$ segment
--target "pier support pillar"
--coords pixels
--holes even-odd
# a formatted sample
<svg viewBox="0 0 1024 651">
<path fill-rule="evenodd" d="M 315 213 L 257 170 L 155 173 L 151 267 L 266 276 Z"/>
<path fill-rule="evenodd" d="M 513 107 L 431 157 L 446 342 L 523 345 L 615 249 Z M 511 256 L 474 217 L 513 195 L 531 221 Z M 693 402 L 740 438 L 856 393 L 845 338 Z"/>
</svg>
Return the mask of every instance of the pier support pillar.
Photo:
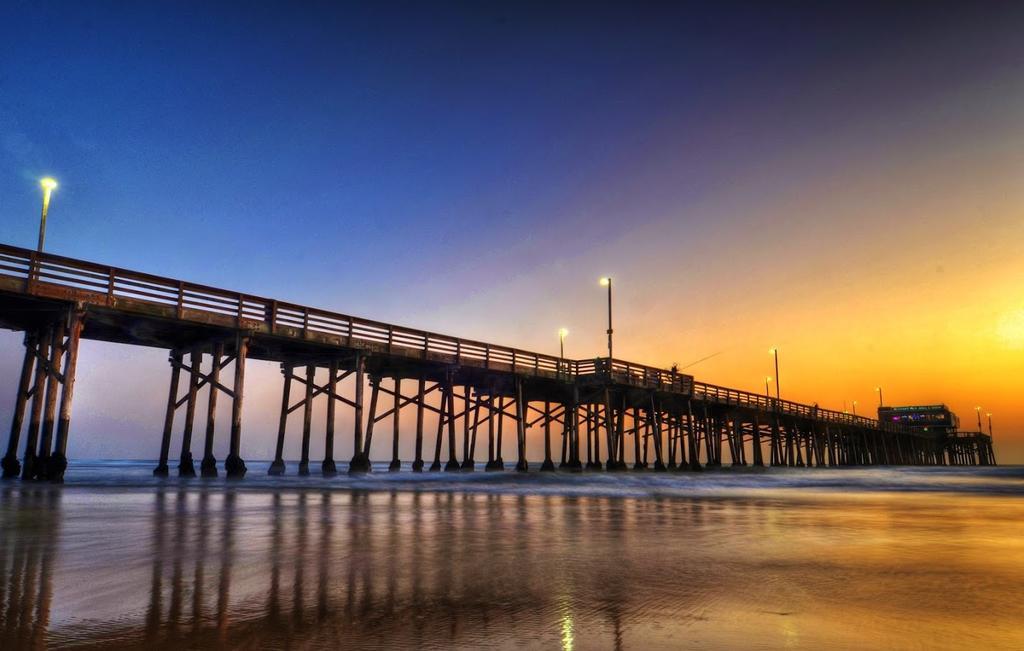
<svg viewBox="0 0 1024 651">
<path fill-rule="evenodd" d="M 362 474 L 370 471 L 369 460 L 363 450 L 364 441 L 363 436 L 364 396 L 365 372 L 365 356 L 361 353 L 357 353 L 355 364 L 355 405 L 354 409 L 355 415 L 353 445 L 353 455 L 349 465 L 349 474 Z"/>
<path fill-rule="evenodd" d="M 615 435 L 616 429 L 616 415 L 612 407 L 610 392 L 605 388 L 601 401 L 603 404 L 594 407 L 594 416 L 595 436 L 600 437 L 601 428 L 604 427 L 604 438 L 607 448 L 604 463 L 605 469 L 610 472 L 618 470 L 615 456 L 618 448 Z"/>
<path fill-rule="evenodd" d="M 517 378 L 516 383 L 516 414 L 517 436 L 517 459 L 516 470 L 519 472 L 528 472 L 528 463 L 526 457 L 526 415 L 527 405 L 524 396 L 523 383 L 521 379 Z"/>
<path fill-rule="evenodd" d="M 392 459 L 389 465 L 389 472 L 398 472 L 401 468 L 401 462 L 399 458 L 400 417 L 401 401 L 401 380 L 397 375 L 394 379 L 394 397 L 392 419 L 393 432 L 392 433 Z"/>
<path fill-rule="evenodd" d="M 436 433 L 434 455 L 433 461 L 429 469 L 432 472 L 439 472 L 442 468 L 440 459 L 442 449 L 445 420 L 447 413 L 447 405 L 448 393 L 446 389 L 442 387 L 441 399 L 438 414 L 438 419 Z"/>
<path fill-rule="evenodd" d="M 574 385 L 572 393 L 572 402 L 564 408 L 563 426 L 566 431 L 569 449 L 569 457 L 566 467 L 572 472 L 581 472 L 583 468 L 581 460 L 580 428 L 579 417 L 579 387 Z M 598 469 L 601 463 L 595 461 Z"/>
<path fill-rule="evenodd" d="M 218 476 L 217 461 L 213 454 L 217 401 L 217 397 L 219 393 L 220 372 L 223 361 L 223 343 L 217 342 L 213 348 L 213 355 L 208 394 L 207 419 L 204 446 L 204 454 L 201 464 L 200 473 L 202 477 L 214 477 Z"/>
<path fill-rule="evenodd" d="M 679 453 L 679 462 L 677 468 L 678 471 L 683 471 L 687 469 L 689 462 L 689 450 L 687 442 L 687 438 L 683 428 L 683 414 L 677 413 L 674 418 L 676 425 L 677 448 Z"/>
<path fill-rule="evenodd" d="M 290 388 L 292 381 L 293 368 L 291 364 L 285 363 L 281 363 L 281 370 L 284 380 L 282 391 L 282 400 L 274 459 L 269 468 L 268 474 L 276 476 L 285 474 L 285 464 L 283 460 L 283 450 L 289 411 Z"/>
<path fill-rule="evenodd" d="M 55 327 L 52 334 L 50 350 L 50 358 L 47 371 L 46 392 L 42 425 L 38 450 L 36 455 L 35 478 L 42 479 L 48 478 L 51 449 L 55 429 L 57 401 L 59 389 L 59 379 L 58 375 L 64 352 L 64 341 L 65 325 L 62 320 Z"/>
<path fill-rule="evenodd" d="M 654 471 L 663 472 L 667 470 L 663 455 L 663 424 L 660 411 L 655 403 L 653 395 L 651 401 L 652 405 L 648 418 L 653 428 L 653 444 L 655 452 L 655 456 Z"/>
<path fill-rule="evenodd" d="M 172 350 L 169 357 L 171 368 L 170 388 L 161 443 L 160 454 L 157 467 L 153 471 L 153 475 L 165 477 L 169 475 L 168 461 L 170 442 L 176 405 L 180 374 L 183 356 L 180 351 Z"/>
<path fill-rule="evenodd" d="M 48 328 L 40 333 L 37 341 L 35 369 L 32 392 L 32 401 L 28 428 L 26 436 L 22 468 L 22 479 L 31 479 L 36 476 L 37 468 L 37 447 L 42 415 L 45 388 L 52 336 L 52 328 Z"/>
<path fill-rule="evenodd" d="M 756 467 L 764 467 L 763 453 L 761 445 L 761 427 L 760 420 L 756 415 L 753 424 L 752 444 L 753 460 L 753 465 Z"/>
<path fill-rule="evenodd" d="M 503 428 L 505 401 L 504 396 L 498 396 L 496 411 L 494 407 L 494 398 L 491 394 L 489 401 L 492 416 L 497 422 L 496 428 L 491 429 L 489 423 L 489 435 L 494 443 L 493 457 L 488 463 L 485 469 L 489 471 L 504 471 L 504 466 L 501 449 L 503 434 Z"/>
<path fill-rule="evenodd" d="M 189 370 L 189 380 L 187 397 L 185 421 L 179 460 L 178 473 L 180 477 L 194 477 L 196 474 L 191 450 L 191 446 L 197 398 L 197 394 L 202 362 L 202 351 L 198 348 L 193 348 L 190 353 Z"/>
<path fill-rule="evenodd" d="M 241 425 L 241 420 L 244 392 L 244 383 L 245 367 L 248 350 L 248 337 L 238 337 L 236 348 L 232 411 L 232 419 L 229 454 L 225 462 L 225 469 L 227 477 L 238 478 L 243 477 L 247 470 L 244 462 L 240 455 Z"/>
<path fill-rule="evenodd" d="M 487 471 L 492 471 L 501 469 L 496 466 L 495 445 L 495 430 L 494 423 L 495 417 L 494 396 L 493 389 L 488 393 L 487 402 L 488 452 L 488 459 L 484 469 Z"/>
<path fill-rule="evenodd" d="M 569 435 L 568 420 L 563 422 L 563 428 L 561 438 L 561 448 L 560 461 L 557 467 L 561 469 L 567 466 L 569 446 Z M 564 404 L 563 407 L 566 412 L 566 420 L 568 417 L 568 404 Z M 588 455 L 590 450 L 590 433 L 588 430 Z M 588 468 L 589 466 L 589 458 L 588 460 Z"/>
<path fill-rule="evenodd" d="M 584 419 L 587 425 L 586 442 L 586 460 L 585 467 L 589 469 L 593 467 L 593 462 L 594 456 L 592 443 L 594 430 L 591 423 L 593 407 L 588 403 L 584 410 Z M 563 452 L 562 466 L 564 466 L 565 462 L 565 456 Z"/>
<path fill-rule="evenodd" d="M 447 418 L 448 446 L 448 459 L 443 469 L 447 472 L 456 472 L 461 470 L 461 466 L 457 458 L 456 426 L 455 397 L 455 393 L 450 371 L 445 383 L 445 389 L 448 395 Z"/>
<path fill-rule="evenodd" d="M 9 438 L 6 453 L 0 465 L 3 479 L 18 477 L 21 471 L 21 464 L 17 457 L 17 453 L 28 399 L 32 393 L 30 389 L 38 351 L 38 332 L 26 332 L 24 339 L 25 352 L 20 376 Z"/>
<path fill-rule="evenodd" d="M 68 463 L 66 455 L 74 390 L 80 339 L 81 332 L 84 326 L 84 312 L 77 311 L 71 314 L 65 346 L 65 360 L 63 372 L 63 382 L 57 427 L 57 435 L 53 453 L 50 459 L 48 475 L 52 481 L 62 482 Z"/>
<path fill-rule="evenodd" d="M 309 453 L 312 421 L 313 391 L 315 383 L 315 377 L 316 367 L 311 364 L 307 364 L 305 370 L 304 394 L 303 407 L 303 424 L 299 464 L 297 474 L 300 476 L 309 476 Z"/>
<path fill-rule="evenodd" d="M 691 471 L 699 471 L 703 469 L 700 463 L 700 455 L 698 434 L 695 430 L 693 409 L 691 400 L 687 399 L 687 440 L 689 463 L 689 467 Z"/>
<path fill-rule="evenodd" d="M 371 377 L 370 381 L 371 389 L 371 396 L 366 428 L 365 441 L 364 440 L 362 455 L 365 460 L 367 472 L 370 470 L 370 452 L 372 444 L 372 440 L 375 429 L 375 424 L 377 420 L 377 408 L 379 397 L 381 379 Z"/>
<path fill-rule="evenodd" d="M 412 466 L 413 472 L 422 472 L 424 464 L 422 453 L 423 451 L 423 436 L 424 422 L 425 400 L 425 379 L 421 377 L 418 382 L 417 410 L 416 421 L 416 432 L 414 460 Z"/>
<path fill-rule="evenodd" d="M 666 418 L 663 418 L 663 422 L 667 421 L 667 428 L 666 435 L 668 460 L 666 465 L 668 470 L 672 471 L 677 469 L 676 452 L 678 444 L 677 433 L 677 422 L 673 414 L 666 412 Z"/>
<path fill-rule="evenodd" d="M 642 461 L 641 442 L 640 413 L 639 409 L 635 408 L 632 411 L 632 429 L 634 444 L 634 459 L 633 470 L 643 469 L 646 464 Z M 646 419 L 644 419 L 644 428 L 646 429 L 649 425 Z"/>
<path fill-rule="evenodd" d="M 326 477 L 337 475 L 337 470 L 334 455 L 338 372 L 339 365 L 337 360 L 331 360 L 328 365 L 327 404 L 325 431 L 325 441 L 324 458 L 321 464 L 321 474 Z"/>
<path fill-rule="evenodd" d="M 543 472 L 553 472 L 555 468 L 551 455 L 551 405 L 550 401 L 545 401 L 543 417 L 544 425 L 545 458 L 540 469 Z M 564 414 L 564 418 L 568 418 L 567 410 Z"/>
<path fill-rule="evenodd" d="M 463 407 L 462 415 L 463 419 L 463 461 L 460 465 L 460 469 L 464 471 L 471 471 L 474 469 L 470 463 L 470 433 L 471 429 L 470 412 L 471 387 L 468 384 L 463 387 L 462 397 Z"/>
<path fill-rule="evenodd" d="M 474 388 L 473 395 L 473 419 L 471 427 L 470 442 L 468 452 L 464 457 L 462 465 L 462 470 L 468 472 L 475 472 L 475 453 L 479 423 L 479 419 L 481 406 L 480 402 L 479 395 Z M 470 388 L 467 384 L 465 388 L 466 419 L 468 425 L 468 413 L 470 401 Z"/>
</svg>

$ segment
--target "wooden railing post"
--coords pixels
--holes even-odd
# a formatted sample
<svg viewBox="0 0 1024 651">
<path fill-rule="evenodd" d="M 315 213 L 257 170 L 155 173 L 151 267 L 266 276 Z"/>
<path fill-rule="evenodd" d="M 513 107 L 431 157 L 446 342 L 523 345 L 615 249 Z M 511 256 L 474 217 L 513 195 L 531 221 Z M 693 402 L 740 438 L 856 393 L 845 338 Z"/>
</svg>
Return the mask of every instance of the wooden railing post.
<svg viewBox="0 0 1024 651">
<path fill-rule="evenodd" d="M 108 272 L 108 277 L 107 296 L 106 303 L 108 307 L 112 307 L 114 303 L 115 281 L 115 272 L 113 268 L 110 268 Z"/>
</svg>

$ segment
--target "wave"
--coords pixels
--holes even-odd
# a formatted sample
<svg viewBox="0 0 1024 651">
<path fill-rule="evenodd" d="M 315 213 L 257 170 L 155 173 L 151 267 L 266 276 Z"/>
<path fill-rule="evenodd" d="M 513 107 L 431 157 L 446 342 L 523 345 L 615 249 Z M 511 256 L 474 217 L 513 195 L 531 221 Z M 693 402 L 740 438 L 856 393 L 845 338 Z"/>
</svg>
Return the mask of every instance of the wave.
<svg viewBox="0 0 1024 651">
<path fill-rule="evenodd" d="M 269 462 L 248 461 L 249 470 L 244 479 L 210 478 L 176 478 L 158 478 L 151 475 L 156 462 L 131 460 L 77 460 L 69 468 L 64 487 L 130 488 L 186 487 L 261 490 L 467 491 L 487 493 L 625 497 L 698 497 L 769 494 L 773 492 L 812 493 L 938 492 L 1005 495 L 1024 495 L 1024 466 L 968 467 L 780 468 L 725 468 L 712 470 L 656 473 L 650 470 L 621 472 L 543 473 L 538 471 L 539 463 L 528 472 L 434 472 L 412 473 L 408 463 L 397 473 L 388 472 L 388 462 L 373 462 L 373 473 L 349 477 L 346 464 L 339 462 L 337 477 L 322 477 L 318 471 L 308 476 L 296 476 L 297 462 L 287 463 L 287 475 L 267 476 Z"/>
</svg>

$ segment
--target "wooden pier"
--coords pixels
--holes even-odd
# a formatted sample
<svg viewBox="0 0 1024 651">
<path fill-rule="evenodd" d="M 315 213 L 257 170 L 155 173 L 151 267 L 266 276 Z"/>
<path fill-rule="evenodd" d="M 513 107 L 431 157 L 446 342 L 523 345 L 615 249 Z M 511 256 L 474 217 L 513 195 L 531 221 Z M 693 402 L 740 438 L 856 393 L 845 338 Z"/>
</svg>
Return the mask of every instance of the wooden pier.
<svg viewBox="0 0 1024 651">
<path fill-rule="evenodd" d="M 197 398 L 202 390 L 209 393 L 200 474 L 213 477 L 219 471 L 213 454 L 218 396 L 231 400 L 230 444 L 222 469 L 228 476 L 243 477 L 242 418 L 246 363 L 251 359 L 280 363 L 283 383 L 278 438 L 270 474 L 287 472 L 282 455 L 288 417 L 302 413 L 302 455 L 296 472 L 310 472 L 309 451 L 314 407 L 326 409 L 324 475 L 336 474 L 335 426 L 338 408 L 353 410 L 354 422 L 348 473 L 369 472 L 372 439 L 385 419 L 391 426 L 391 471 L 400 470 L 399 447 L 404 413 L 415 425 L 414 471 L 466 471 L 506 469 L 501 451 L 504 437 L 516 437 L 515 470 L 529 470 L 526 430 L 540 426 L 545 434 L 541 471 L 626 470 L 628 455 L 634 469 L 689 470 L 728 465 L 810 466 L 996 464 L 990 436 L 979 433 L 952 436 L 914 432 L 896 424 L 699 382 L 690 375 L 616 359 L 572 360 L 364 319 L 314 308 L 0 244 L 0 327 L 25 332 L 25 352 L 7 449 L 2 461 L 3 477 L 62 480 L 65 469 L 80 338 L 168 349 L 171 380 L 155 475 L 169 475 L 176 419 L 183 420 L 177 472 L 184 477 L 197 474 L 192 454 Z M 425 431 L 427 412 L 437 418 L 435 431 Z M 326 369 L 327 382 L 317 382 L 317 369 Z"/>
</svg>

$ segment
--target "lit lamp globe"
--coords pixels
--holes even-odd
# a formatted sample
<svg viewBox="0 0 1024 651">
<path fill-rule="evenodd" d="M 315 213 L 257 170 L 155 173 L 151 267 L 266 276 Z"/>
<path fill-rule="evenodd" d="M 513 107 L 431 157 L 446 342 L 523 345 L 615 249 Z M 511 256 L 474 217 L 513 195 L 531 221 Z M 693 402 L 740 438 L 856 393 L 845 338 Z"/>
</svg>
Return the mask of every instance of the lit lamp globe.
<svg viewBox="0 0 1024 651">
<path fill-rule="evenodd" d="M 45 177 L 40 180 L 40 185 L 43 190 L 43 199 L 40 223 L 39 235 L 37 249 L 41 253 L 44 245 L 48 208 L 53 190 L 57 188 L 57 184 L 56 180 L 50 177 Z"/>
</svg>

